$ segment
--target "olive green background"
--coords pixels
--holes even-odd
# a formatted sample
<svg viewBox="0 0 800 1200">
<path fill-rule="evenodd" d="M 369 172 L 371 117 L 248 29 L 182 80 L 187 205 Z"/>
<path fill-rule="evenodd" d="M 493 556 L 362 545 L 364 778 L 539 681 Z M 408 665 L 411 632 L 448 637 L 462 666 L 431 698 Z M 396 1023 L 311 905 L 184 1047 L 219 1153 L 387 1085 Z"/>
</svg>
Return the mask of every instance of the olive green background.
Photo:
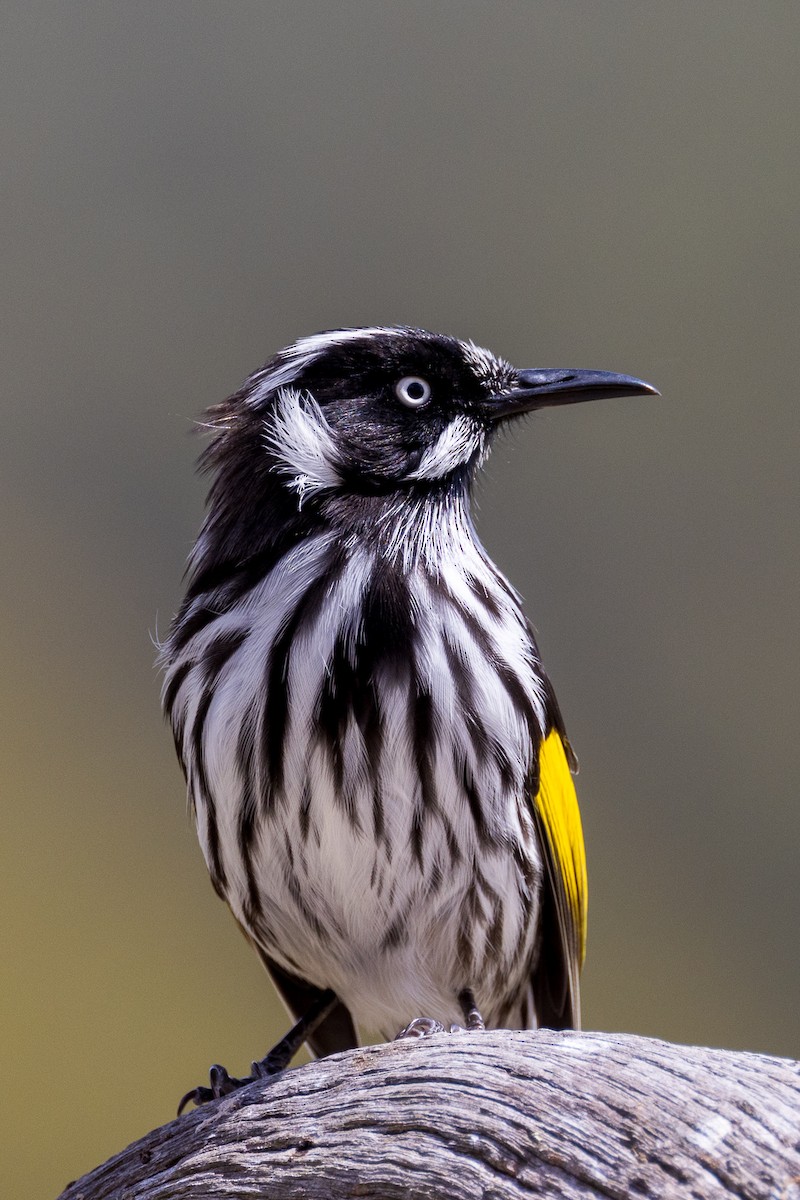
<svg viewBox="0 0 800 1200">
<path fill-rule="evenodd" d="M 796 2 L 614 0 L 223 3 L 5 2 L 0 20 L 0 157 L 3 291 L 0 452 L 2 519 L 2 995 L 0 1192 L 42 1198 L 173 1114 L 177 1098 L 217 1060 L 242 1073 L 287 1024 L 258 965 L 212 892 L 185 810 L 182 781 L 159 709 L 153 638 L 166 630 L 203 503 L 190 421 L 278 348 L 303 333 L 349 324 L 413 323 L 477 340 L 522 366 L 581 366 L 635 373 L 654 381 L 664 398 L 609 401 L 536 415 L 499 442 L 480 490 L 479 525 L 490 550 L 525 596 L 579 756 L 591 891 L 585 1026 L 798 1056 L 798 541 L 798 131 L 800 15 Z"/>
</svg>

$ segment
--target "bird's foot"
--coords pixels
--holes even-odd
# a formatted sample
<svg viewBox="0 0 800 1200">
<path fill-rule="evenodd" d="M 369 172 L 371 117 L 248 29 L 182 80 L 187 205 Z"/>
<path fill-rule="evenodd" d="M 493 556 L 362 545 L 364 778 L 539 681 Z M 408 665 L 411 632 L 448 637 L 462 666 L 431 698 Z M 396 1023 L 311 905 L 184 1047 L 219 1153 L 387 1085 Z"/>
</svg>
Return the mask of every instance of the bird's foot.
<svg viewBox="0 0 800 1200">
<path fill-rule="evenodd" d="M 190 1102 L 197 1106 L 222 1098 L 241 1088 L 258 1080 L 270 1077 L 281 1073 L 287 1065 L 284 1056 L 280 1053 L 281 1043 L 262 1059 L 251 1063 L 251 1075 L 240 1078 L 230 1076 L 225 1067 L 215 1064 L 209 1070 L 209 1086 L 200 1086 L 192 1089 L 184 1095 L 180 1102 L 177 1115 L 179 1116 Z"/>
<path fill-rule="evenodd" d="M 256 1073 L 256 1068 L 261 1064 L 253 1063 L 253 1075 L 248 1077 L 240 1078 L 230 1076 L 225 1067 L 216 1064 L 211 1067 L 209 1073 L 209 1086 L 199 1086 L 192 1089 L 182 1097 L 176 1115 L 180 1116 L 188 1104 L 192 1103 L 197 1106 L 219 1099 L 252 1082 L 260 1076 Z"/>
<path fill-rule="evenodd" d="M 437 1033 L 445 1032 L 445 1026 L 435 1019 L 428 1017 L 417 1017 L 397 1033 L 394 1040 L 417 1039 L 430 1036 Z"/>
<path fill-rule="evenodd" d="M 471 989 L 467 988 L 462 990 L 459 994 L 458 999 L 466 1024 L 467 1031 L 484 1031 L 486 1027 L 484 1020 L 477 1006 L 474 995 Z"/>
<path fill-rule="evenodd" d="M 468 987 L 459 992 L 457 999 L 465 1022 L 464 1026 L 455 1023 L 449 1024 L 449 1033 L 484 1031 L 486 1027 L 484 1020 L 477 1006 L 473 991 Z M 400 1040 L 426 1037 L 436 1033 L 445 1032 L 446 1028 L 443 1024 L 431 1017 L 418 1017 L 413 1020 L 396 1035 L 394 1040 Z"/>
<path fill-rule="evenodd" d="M 231 1077 L 223 1066 L 215 1065 L 210 1069 L 210 1087 L 201 1086 L 188 1091 L 181 1100 L 178 1110 L 178 1117 L 189 1103 L 200 1105 L 221 1098 L 250 1083 L 279 1074 L 288 1067 L 289 1063 L 306 1039 L 314 1032 L 330 1013 L 337 1003 L 337 997 L 330 989 L 320 992 L 308 1011 L 300 1018 L 289 1032 L 269 1052 L 265 1057 L 251 1064 L 251 1075 L 243 1078 Z"/>
</svg>

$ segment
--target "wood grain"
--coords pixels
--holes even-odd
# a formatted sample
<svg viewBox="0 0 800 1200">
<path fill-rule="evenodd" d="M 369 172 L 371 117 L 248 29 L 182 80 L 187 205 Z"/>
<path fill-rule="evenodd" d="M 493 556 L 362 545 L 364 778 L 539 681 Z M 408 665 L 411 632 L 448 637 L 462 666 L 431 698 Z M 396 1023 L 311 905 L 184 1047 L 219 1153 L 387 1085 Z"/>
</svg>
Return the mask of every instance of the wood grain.
<svg viewBox="0 0 800 1200">
<path fill-rule="evenodd" d="M 766 1056 L 679 1045 L 628 1035 L 542 1031 L 445 1034 L 351 1051 L 258 1082 L 157 1129 L 65 1189 L 61 1200 L 243 1200 L 249 1198 L 400 1200 L 446 1197 L 455 1200 L 520 1200 L 524 1197 L 639 1200 L 644 1197 L 738 1197 L 765 1200 L 800 1200 L 800 1063 Z"/>
</svg>

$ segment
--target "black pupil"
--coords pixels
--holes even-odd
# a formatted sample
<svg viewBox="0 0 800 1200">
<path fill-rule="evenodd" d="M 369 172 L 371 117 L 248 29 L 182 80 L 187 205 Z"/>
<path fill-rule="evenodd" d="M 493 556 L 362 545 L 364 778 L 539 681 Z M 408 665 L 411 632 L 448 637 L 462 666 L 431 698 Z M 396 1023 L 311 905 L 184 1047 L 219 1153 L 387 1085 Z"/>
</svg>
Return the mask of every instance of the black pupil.
<svg viewBox="0 0 800 1200">
<path fill-rule="evenodd" d="M 413 400 L 421 400 L 425 394 L 425 387 L 421 380 L 410 381 L 406 386 L 406 391 L 409 398 Z"/>
</svg>

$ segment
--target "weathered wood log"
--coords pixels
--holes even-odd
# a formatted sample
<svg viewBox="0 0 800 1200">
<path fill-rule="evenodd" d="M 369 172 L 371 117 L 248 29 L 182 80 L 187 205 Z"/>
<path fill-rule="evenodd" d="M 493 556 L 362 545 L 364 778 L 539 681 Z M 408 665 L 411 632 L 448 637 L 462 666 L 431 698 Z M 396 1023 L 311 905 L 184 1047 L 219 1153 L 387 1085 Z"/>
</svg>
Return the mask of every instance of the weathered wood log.
<svg viewBox="0 0 800 1200">
<path fill-rule="evenodd" d="M 155 1130 L 66 1189 L 61 1200 L 244 1200 L 255 1196 L 294 1200 L 451 1198 L 455 1200 L 519 1200 L 527 1196 L 571 1198 L 713 1197 L 800 1200 L 800 1063 L 748 1053 L 681 1046 L 629 1035 L 493 1031 L 451 1034 L 366 1048 L 337 1055 L 256 1083 Z"/>
</svg>

